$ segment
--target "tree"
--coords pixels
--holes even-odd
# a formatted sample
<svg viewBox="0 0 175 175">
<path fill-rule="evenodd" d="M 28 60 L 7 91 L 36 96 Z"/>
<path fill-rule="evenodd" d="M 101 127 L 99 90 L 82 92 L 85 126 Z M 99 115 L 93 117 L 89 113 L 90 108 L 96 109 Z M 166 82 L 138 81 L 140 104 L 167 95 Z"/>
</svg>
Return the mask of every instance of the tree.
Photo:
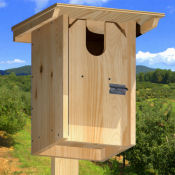
<svg viewBox="0 0 175 175">
<path fill-rule="evenodd" d="M 172 70 L 167 70 L 157 69 L 155 71 L 151 72 L 144 73 L 142 72 L 138 74 L 137 75 L 137 81 L 149 81 L 155 83 L 164 83 L 168 84 L 169 83 L 175 83 L 175 72 L 170 71 Z"/>
<path fill-rule="evenodd" d="M 139 81 L 144 81 L 144 73 L 141 72 L 139 75 Z"/>
<path fill-rule="evenodd" d="M 20 130 L 24 127 L 26 119 L 24 111 L 23 112 L 24 105 L 22 101 L 21 96 L 19 89 L 15 84 L 12 89 L 9 89 L 5 86 L 1 87 L 0 90 L 0 129 L 1 131 L 5 131 L 10 134 L 13 134 Z"/>
<path fill-rule="evenodd" d="M 175 172 L 174 170 L 175 166 L 174 161 L 175 163 L 175 147 L 173 147 L 174 143 L 173 138 L 175 127 L 174 123 L 169 116 L 167 116 L 172 108 L 168 106 L 166 109 L 164 106 L 164 102 L 159 99 L 159 100 L 144 102 L 140 103 L 137 107 L 137 128 L 136 133 L 137 139 L 136 146 L 132 148 L 126 152 L 126 159 L 130 161 L 131 165 L 135 170 L 139 174 L 144 174 L 146 169 L 152 168 L 156 169 L 163 174 L 164 171 L 161 169 L 166 169 L 166 174 L 169 175 Z M 172 141 L 170 144 L 170 140 Z"/>
</svg>

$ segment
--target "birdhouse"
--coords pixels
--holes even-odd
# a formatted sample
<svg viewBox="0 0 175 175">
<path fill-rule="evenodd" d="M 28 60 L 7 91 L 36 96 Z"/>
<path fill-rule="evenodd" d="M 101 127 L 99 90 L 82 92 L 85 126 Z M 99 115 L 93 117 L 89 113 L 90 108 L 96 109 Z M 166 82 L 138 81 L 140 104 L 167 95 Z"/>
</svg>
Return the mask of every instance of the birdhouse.
<svg viewBox="0 0 175 175">
<path fill-rule="evenodd" d="M 21 42 L 32 43 L 32 153 L 45 156 L 103 161 L 117 154 L 122 152 L 135 145 L 136 127 L 136 45 L 135 41 L 137 37 L 156 27 L 160 18 L 165 14 L 128 10 L 122 10 L 106 8 L 82 6 L 76 5 L 56 4 L 35 15 L 12 28 L 14 35 L 14 41 Z"/>
</svg>

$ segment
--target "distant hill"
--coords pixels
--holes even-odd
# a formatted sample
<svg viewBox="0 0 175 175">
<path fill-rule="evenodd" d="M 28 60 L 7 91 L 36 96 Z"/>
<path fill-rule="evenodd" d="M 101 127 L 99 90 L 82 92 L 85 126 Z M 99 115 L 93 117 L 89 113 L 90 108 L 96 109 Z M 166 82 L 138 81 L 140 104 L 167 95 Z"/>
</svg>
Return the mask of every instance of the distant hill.
<svg viewBox="0 0 175 175">
<path fill-rule="evenodd" d="M 6 71 L 2 70 L 0 70 L 0 75 L 6 75 L 8 73 Z"/>
<path fill-rule="evenodd" d="M 137 65 L 136 68 L 136 74 L 140 73 L 141 72 L 145 73 L 148 72 L 154 71 L 155 69 L 144 66 L 140 65 Z"/>
<path fill-rule="evenodd" d="M 13 72 L 17 75 L 31 75 L 31 66 L 29 65 L 25 66 L 24 66 L 16 68 L 4 70 L 0 70 L 0 75 L 7 75 Z"/>
<path fill-rule="evenodd" d="M 31 75 L 31 66 L 29 65 L 25 66 L 24 66 L 16 68 L 4 70 L 0 70 L 0 75 L 6 75 L 11 73 L 12 72 L 13 72 L 17 75 Z M 141 72 L 148 72 L 156 70 L 145 66 L 139 65 L 137 65 L 136 68 L 136 72 L 137 74 Z"/>
<path fill-rule="evenodd" d="M 18 68 L 8 69 L 5 71 L 8 73 L 14 72 L 16 75 L 30 75 L 31 73 L 31 66 L 29 65 L 25 66 L 23 66 Z"/>
</svg>

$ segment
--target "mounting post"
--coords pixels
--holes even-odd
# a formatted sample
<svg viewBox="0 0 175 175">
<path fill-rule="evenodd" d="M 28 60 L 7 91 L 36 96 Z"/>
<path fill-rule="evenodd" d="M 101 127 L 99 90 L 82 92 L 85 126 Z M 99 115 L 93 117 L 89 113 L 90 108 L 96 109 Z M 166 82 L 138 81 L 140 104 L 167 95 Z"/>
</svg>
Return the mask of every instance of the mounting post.
<svg viewBox="0 0 175 175">
<path fill-rule="evenodd" d="M 58 158 L 51 158 L 51 175 L 78 175 L 79 173 L 79 161 L 74 159 L 70 159 Z"/>
</svg>

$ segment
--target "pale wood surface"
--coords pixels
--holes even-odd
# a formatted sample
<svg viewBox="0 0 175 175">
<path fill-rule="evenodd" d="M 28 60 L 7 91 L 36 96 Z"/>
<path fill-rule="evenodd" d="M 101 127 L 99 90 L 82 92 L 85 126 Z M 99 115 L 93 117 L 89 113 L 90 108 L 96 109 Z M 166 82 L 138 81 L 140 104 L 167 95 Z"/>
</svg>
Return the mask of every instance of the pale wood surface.
<svg viewBox="0 0 175 175">
<path fill-rule="evenodd" d="M 66 158 L 85 160 L 98 161 L 102 162 L 107 160 L 112 157 L 132 147 L 132 145 L 128 146 L 117 146 L 105 145 L 93 144 L 85 143 L 71 142 L 63 141 L 63 142 L 51 147 L 46 150 L 41 152 L 40 155 L 41 156 L 57 157 Z"/>
<path fill-rule="evenodd" d="M 141 26 L 140 33 L 143 34 L 152 29 L 157 27 L 159 20 L 159 18 L 152 18 L 150 19 L 142 25 Z"/>
<path fill-rule="evenodd" d="M 36 19 L 34 20 L 33 21 L 31 17 L 31 21 L 33 22 L 29 22 L 30 20 L 30 19 L 20 25 L 17 25 L 14 30 L 12 29 L 14 32 L 14 36 L 13 40 L 15 41 L 22 42 L 30 43 L 32 42 L 31 35 L 32 31 L 33 31 L 52 21 L 57 18 L 58 18 L 59 14 L 59 10 L 58 8 L 56 9 L 48 10 L 47 13 L 43 14 L 40 14 L 40 13 L 36 15 Z"/>
<path fill-rule="evenodd" d="M 69 159 L 57 158 L 51 158 L 51 175 L 78 175 L 79 173 L 79 164 L 78 160 Z"/>
<path fill-rule="evenodd" d="M 72 158 L 99 161 L 103 161 L 135 145 L 135 37 L 136 25 L 134 21 L 123 23 L 96 23 L 92 21 L 70 19 L 68 23 L 68 16 L 63 16 L 50 23 L 46 24 L 38 30 L 35 30 L 32 35 L 33 39 L 32 54 L 32 73 L 33 77 L 32 84 L 32 104 L 33 108 L 32 115 L 32 153 L 38 154 L 44 156 Z M 103 54 L 99 56 L 95 56 L 88 52 L 86 45 L 86 27 L 97 33 L 104 33 L 104 41 L 105 49 Z M 125 96 L 119 95 L 109 94 L 109 83 L 125 84 L 128 90 Z"/>
<path fill-rule="evenodd" d="M 117 26 L 113 23 L 106 22 L 105 27 L 105 50 L 103 54 L 99 56 L 94 56 L 87 51 L 86 46 L 86 21 L 82 20 L 78 20 L 73 24 L 69 30 L 69 135 L 68 140 L 71 141 L 83 142 L 101 144 L 128 146 L 132 143 L 134 144 L 134 138 L 131 138 L 131 128 L 130 130 L 131 119 L 134 123 L 134 115 L 130 113 L 130 106 L 133 101 L 131 98 L 135 96 L 135 92 L 133 87 L 135 72 L 135 22 L 124 23 Z M 124 84 L 129 89 L 126 95 L 115 95 L 109 93 L 109 83 Z M 135 105 L 132 103 L 133 111 L 135 110 Z M 132 84 L 130 81 L 132 76 Z"/>
<path fill-rule="evenodd" d="M 66 25 L 68 22 L 68 18 L 65 16 L 60 16 L 59 18 L 52 22 L 45 25 L 38 30 L 35 30 L 32 34 L 32 109 L 32 153 L 36 153 L 36 152 L 53 144 L 58 140 L 68 135 L 68 71 L 68 25 Z"/>
<path fill-rule="evenodd" d="M 86 20 L 86 25 L 88 29 L 92 32 L 100 34 L 104 34 L 105 32 L 105 22 L 103 21 L 95 21 L 95 22 L 91 20 Z"/>
<path fill-rule="evenodd" d="M 107 8 L 98 7 L 86 6 L 76 5 L 64 4 L 60 4 L 58 3 L 54 5 L 43 11 L 24 21 L 12 27 L 12 29 L 14 33 L 14 41 L 21 42 L 31 42 L 31 35 L 32 31 L 53 20 L 59 16 L 65 14 L 69 16 L 71 18 L 82 19 L 86 19 L 91 20 L 100 21 L 121 22 L 131 21 L 132 20 L 136 22 L 140 25 L 142 26 L 146 22 L 152 19 L 156 18 L 161 19 L 164 15 L 163 13 L 145 12 L 142 11 L 126 10 Z M 146 32 L 155 27 L 148 23 L 149 27 L 147 27 L 148 30 L 144 32 Z"/>
</svg>

